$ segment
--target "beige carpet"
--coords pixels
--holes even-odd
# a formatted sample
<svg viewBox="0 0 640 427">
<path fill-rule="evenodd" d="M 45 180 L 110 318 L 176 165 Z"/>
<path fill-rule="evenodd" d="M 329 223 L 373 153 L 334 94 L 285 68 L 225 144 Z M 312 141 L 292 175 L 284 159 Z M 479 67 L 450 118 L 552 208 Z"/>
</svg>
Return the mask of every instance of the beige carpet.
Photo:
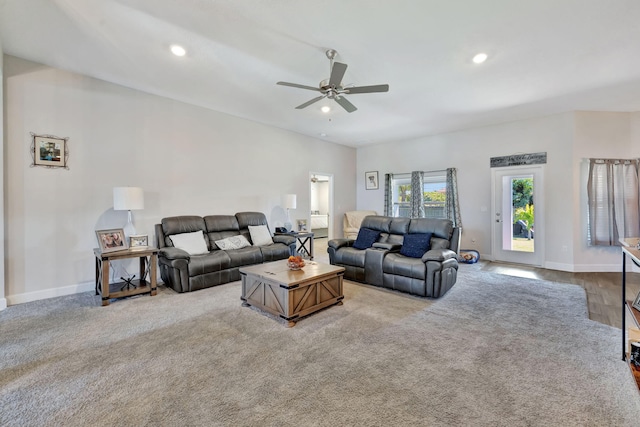
<svg viewBox="0 0 640 427">
<path fill-rule="evenodd" d="M 5 426 L 376 426 L 460 425 L 465 426 L 637 426 L 640 419 L 640 398 L 625 364 L 619 360 L 620 330 L 587 320 L 584 291 L 577 286 L 530 280 L 475 271 L 472 266 L 462 266 L 459 281 L 442 300 L 415 298 L 353 283 L 345 283 L 345 305 L 334 306 L 301 320 L 295 328 L 286 329 L 281 321 L 241 306 L 239 282 L 183 295 L 163 288 L 157 297 L 142 296 L 118 301 L 101 308 L 95 295 L 86 293 L 9 307 L 0 314 L 0 425 Z"/>
</svg>

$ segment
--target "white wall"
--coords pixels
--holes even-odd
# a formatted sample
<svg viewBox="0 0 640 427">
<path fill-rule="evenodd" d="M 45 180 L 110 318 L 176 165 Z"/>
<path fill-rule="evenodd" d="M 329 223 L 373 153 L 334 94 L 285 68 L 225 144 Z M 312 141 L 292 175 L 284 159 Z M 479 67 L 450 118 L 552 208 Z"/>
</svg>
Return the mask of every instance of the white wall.
<svg viewBox="0 0 640 427">
<path fill-rule="evenodd" d="M 640 115 L 623 113 L 568 113 L 399 142 L 358 148 L 357 208 L 383 211 L 384 173 L 438 170 L 453 167 L 457 167 L 463 229 L 462 248 L 477 249 L 485 258 L 492 259 L 491 232 L 491 176 L 489 164 L 490 157 L 522 153 L 547 152 L 548 162 L 545 167 L 545 256 L 544 267 L 570 271 L 620 271 L 620 248 L 592 248 L 586 246 L 586 199 L 583 195 L 586 182 L 581 166 L 584 158 L 601 156 L 606 157 L 638 157 L 640 136 Z M 364 190 L 364 172 L 379 170 L 381 183 L 380 190 Z"/>
<path fill-rule="evenodd" d="M 346 211 L 355 209 L 355 149 L 322 141 L 64 71 L 5 55 L 7 159 L 4 163 L 7 189 L 5 197 L 8 226 L 6 249 L 6 296 L 10 304 L 90 289 L 94 287 L 94 263 L 92 250 L 96 245 L 94 230 L 124 226 L 127 212 L 112 210 L 112 188 L 116 186 L 141 186 L 145 192 L 145 210 L 133 212 L 137 232 L 153 237 L 153 225 L 166 216 L 186 214 L 229 214 L 248 210 L 265 212 L 272 230 L 284 222 L 286 215 L 281 206 L 282 194 L 298 194 L 298 209 L 291 212 L 292 220 L 309 217 L 308 178 L 310 170 L 322 170 L 334 175 L 335 184 L 335 214 L 341 216 Z M 31 167 L 30 132 L 69 137 L 69 170 Z M 291 162 L 282 153 L 307 153 Z M 341 230 L 335 228 L 334 235 L 341 236 Z"/>
<path fill-rule="evenodd" d="M 576 271 L 611 271 L 611 265 L 619 266 L 613 271 L 619 271 L 621 263 L 621 252 L 619 247 L 588 247 L 587 242 L 587 219 L 588 207 L 586 185 L 588 174 L 588 158 L 616 158 L 623 159 L 636 158 L 640 156 L 639 134 L 633 139 L 632 131 L 633 125 L 632 116 L 636 116 L 629 113 L 589 112 L 575 112 L 574 174 L 574 204 L 577 214 L 573 229 L 574 235 L 574 265 Z"/>
<path fill-rule="evenodd" d="M 2 41 L 0 38 L 0 83 L 0 107 L 0 173 L 0 242 L 5 242 L 4 238 L 6 225 L 4 219 L 4 196 L 5 192 L 4 187 L 4 134 L 5 136 L 4 127 L 4 84 L 3 61 L 4 57 L 3 52 Z M 5 282 L 4 278 L 5 264 L 4 260 L 5 248 L 4 243 L 0 247 L 0 257 L 3 261 L 0 265 L 0 310 L 4 310 L 7 306 L 7 301 L 5 297 Z"/>
</svg>

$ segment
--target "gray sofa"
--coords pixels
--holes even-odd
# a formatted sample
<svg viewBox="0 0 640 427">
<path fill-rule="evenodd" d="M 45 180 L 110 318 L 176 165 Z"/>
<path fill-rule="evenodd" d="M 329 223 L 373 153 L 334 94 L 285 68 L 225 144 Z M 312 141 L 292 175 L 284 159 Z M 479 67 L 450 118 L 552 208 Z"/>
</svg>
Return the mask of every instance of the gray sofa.
<svg viewBox="0 0 640 427">
<path fill-rule="evenodd" d="M 294 237 L 287 235 L 272 236 L 273 244 L 265 246 L 251 246 L 230 250 L 220 250 L 214 241 L 235 236 L 242 235 L 251 243 L 251 237 L 248 226 L 268 225 L 265 215 L 259 212 L 241 212 L 234 215 L 186 216 L 178 216 L 163 218 L 160 224 L 155 224 L 156 242 L 159 252 L 158 260 L 162 281 L 178 292 L 188 292 L 238 280 L 240 280 L 239 267 L 284 259 L 295 253 L 296 242 Z M 191 255 L 187 252 L 174 246 L 170 236 L 201 231 L 205 237 L 208 253 L 200 255 Z"/>
<path fill-rule="evenodd" d="M 453 226 L 451 220 L 424 218 L 413 219 L 381 216 L 366 216 L 361 225 L 361 229 L 373 230 L 378 235 L 372 246 L 364 249 L 355 248 L 356 239 L 335 239 L 328 242 L 328 249 L 330 264 L 345 267 L 344 278 L 421 296 L 437 298 L 443 296 L 456 282 L 458 266 L 457 256 L 459 249 L 461 230 Z M 428 241 L 428 233 L 431 234 L 429 250 L 408 256 L 402 255 L 402 248 L 406 234 L 422 235 Z M 414 240 L 421 236 L 412 236 L 406 240 Z"/>
</svg>

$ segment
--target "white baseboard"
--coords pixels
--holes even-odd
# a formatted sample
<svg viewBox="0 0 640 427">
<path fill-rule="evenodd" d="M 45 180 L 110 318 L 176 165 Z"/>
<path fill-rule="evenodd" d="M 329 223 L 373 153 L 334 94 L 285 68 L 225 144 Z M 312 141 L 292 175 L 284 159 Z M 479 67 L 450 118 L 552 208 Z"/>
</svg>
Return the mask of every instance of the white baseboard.
<svg viewBox="0 0 640 427">
<path fill-rule="evenodd" d="M 5 305 L 13 305 L 50 298 L 95 290 L 95 282 L 89 282 L 57 288 L 48 289 L 12 295 L 7 295 Z"/>
<path fill-rule="evenodd" d="M 545 262 L 543 268 L 554 270 L 570 272 L 576 272 L 574 264 L 570 264 L 551 262 Z"/>
<path fill-rule="evenodd" d="M 7 308 L 7 300 L 4 298 L 0 298 L 0 311 L 1 311 Z"/>
</svg>

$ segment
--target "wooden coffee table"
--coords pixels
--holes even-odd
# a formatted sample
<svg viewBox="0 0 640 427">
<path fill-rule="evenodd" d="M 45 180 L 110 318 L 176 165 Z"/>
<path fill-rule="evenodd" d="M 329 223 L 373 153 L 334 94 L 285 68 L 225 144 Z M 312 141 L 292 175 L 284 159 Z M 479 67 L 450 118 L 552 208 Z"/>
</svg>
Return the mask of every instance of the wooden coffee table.
<svg viewBox="0 0 640 427">
<path fill-rule="evenodd" d="M 294 271 L 288 268 L 286 260 L 240 268 L 242 283 L 242 306 L 248 306 L 252 305 L 286 320 L 288 327 L 295 326 L 296 321 L 300 318 L 332 305 L 336 304 L 341 305 L 344 297 L 343 292 L 343 278 L 344 268 L 326 264 L 308 261 L 302 269 Z"/>
</svg>

